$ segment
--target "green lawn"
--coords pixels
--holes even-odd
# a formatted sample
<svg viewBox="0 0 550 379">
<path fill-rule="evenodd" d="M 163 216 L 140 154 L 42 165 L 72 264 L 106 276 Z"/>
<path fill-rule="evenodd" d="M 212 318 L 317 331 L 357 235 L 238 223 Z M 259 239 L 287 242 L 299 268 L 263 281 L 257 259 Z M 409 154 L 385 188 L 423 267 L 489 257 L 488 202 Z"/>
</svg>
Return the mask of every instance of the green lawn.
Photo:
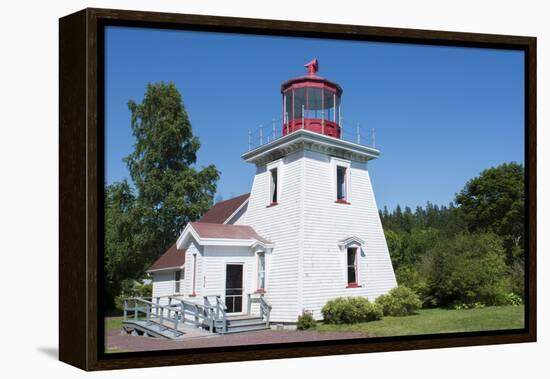
<svg viewBox="0 0 550 379">
<path fill-rule="evenodd" d="M 111 331 L 114 330 L 118 330 L 120 331 L 122 327 L 122 317 L 108 317 L 104 319 L 105 324 L 105 332 Z"/>
<path fill-rule="evenodd" d="M 339 325 L 317 324 L 316 331 L 347 331 L 364 332 L 376 336 L 388 336 L 411 335 L 456 332 L 480 331 L 524 328 L 524 306 L 502 306 L 500 307 L 488 307 L 480 309 L 461 310 L 435 309 L 420 310 L 417 315 L 402 317 L 385 317 L 381 320 L 366 323 Z"/>
</svg>

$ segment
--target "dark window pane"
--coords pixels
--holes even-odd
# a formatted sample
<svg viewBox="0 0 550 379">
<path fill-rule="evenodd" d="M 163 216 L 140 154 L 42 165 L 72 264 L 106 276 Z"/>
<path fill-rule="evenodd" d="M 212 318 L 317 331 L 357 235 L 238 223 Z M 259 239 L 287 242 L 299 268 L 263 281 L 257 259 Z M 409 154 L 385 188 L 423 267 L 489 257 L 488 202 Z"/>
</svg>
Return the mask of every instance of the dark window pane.
<svg viewBox="0 0 550 379">
<path fill-rule="evenodd" d="M 271 202 L 276 204 L 277 200 L 278 178 L 277 173 L 277 169 L 272 169 L 271 171 L 270 169 L 271 177 Z"/>
<path fill-rule="evenodd" d="M 258 289 L 264 289 L 265 287 L 265 256 L 263 253 L 259 253 L 261 254 L 258 254 Z"/>
<path fill-rule="evenodd" d="M 337 94 L 336 98 L 335 111 L 335 119 L 338 124 L 340 124 L 340 98 Z"/>
<path fill-rule="evenodd" d="M 323 90 L 320 88 L 307 88 L 307 104 L 306 108 L 307 110 L 306 114 L 306 118 L 317 119 L 321 118 L 323 105 L 322 104 L 322 94 Z"/>
<path fill-rule="evenodd" d="M 335 121 L 334 117 L 335 113 L 334 106 L 334 100 L 335 96 L 334 92 L 325 89 L 324 92 L 324 119 L 327 120 L 331 121 Z"/>
<path fill-rule="evenodd" d="M 348 283 L 355 283 L 357 282 L 356 271 L 356 251 L 358 251 L 354 248 L 348 248 L 347 251 L 347 271 Z"/>
<path fill-rule="evenodd" d="M 239 297 L 235 297 L 234 304 L 234 312 L 242 312 L 242 296 L 237 296 Z"/>
<path fill-rule="evenodd" d="M 346 197 L 346 187 L 345 189 L 346 181 L 346 169 L 347 168 L 338 166 L 337 169 L 337 199 L 340 200 L 344 200 Z"/>
<path fill-rule="evenodd" d="M 234 312 L 234 297 L 231 297 L 227 296 L 225 302 L 226 307 L 229 312 Z"/>
<path fill-rule="evenodd" d="M 348 266 L 354 266 L 355 264 L 356 252 L 355 248 L 348 248 L 347 251 L 347 262 Z"/>
<path fill-rule="evenodd" d="M 292 120 L 292 91 L 289 91 L 285 93 L 285 105 L 286 105 L 284 117 L 285 117 L 285 121 L 283 122 L 287 122 L 288 120 Z"/>
<path fill-rule="evenodd" d="M 353 267 L 348 267 L 348 283 L 356 283 L 356 275 L 355 268 Z"/>
<path fill-rule="evenodd" d="M 306 108 L 305 107 L 306 103 L 306 89 L 304 88 L 300 88 L 295 90 L 294 91 L 294 119 L 298 119 L 302 118 L 302 107 Z"/>
<path fill-rule="evenodd" d="M 226 291 L 225 302 L 229 313 L 230 312 L 239 312 L 242 310 L 243 276 L 243 266 L 239 265 L 229 264 L 226 270 Z"/>
</svg>

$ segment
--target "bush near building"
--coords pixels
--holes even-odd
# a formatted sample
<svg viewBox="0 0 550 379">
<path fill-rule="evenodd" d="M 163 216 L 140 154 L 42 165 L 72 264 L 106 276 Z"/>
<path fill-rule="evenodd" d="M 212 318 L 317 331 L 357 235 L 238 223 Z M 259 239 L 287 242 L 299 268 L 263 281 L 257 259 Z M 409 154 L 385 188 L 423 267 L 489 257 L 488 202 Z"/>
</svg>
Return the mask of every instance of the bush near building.
<svg viewBox="0 0 550 379">
<path fill-rule="evenodd" d="M 382 295 L 376 298 L 375 302 L 381 309 L 384 316 L 405 316 L 414 314 L 422 307 L 422 303 L 418 295 L 411 289 L 405 286 L 398 286 L 391 290 L 388 294 Z"/>
<path fill-rule="evenodd" d="M 321 311 L 323 315 L 325 323 L 334 324 L 351 324 L 372 321 L 381 319 L 383 315 L 382 311 L 378 305 L 371 303 L 365 297 L 340 297 L 328 301 L 323 307 Z"/>
</svg>

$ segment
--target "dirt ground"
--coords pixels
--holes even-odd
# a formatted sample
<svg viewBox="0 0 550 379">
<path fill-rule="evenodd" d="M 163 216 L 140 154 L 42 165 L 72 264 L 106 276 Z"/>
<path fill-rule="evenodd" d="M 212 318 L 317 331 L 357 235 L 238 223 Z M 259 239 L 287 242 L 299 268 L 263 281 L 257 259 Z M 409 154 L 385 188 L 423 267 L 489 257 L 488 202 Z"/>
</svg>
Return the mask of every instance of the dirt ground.
<svg viewBox="0 0 550 379">
<path fill-rule="evenodd" d="M 369 336 L 363 333 L 347 332 L 327 332 L 305 331 L 281 330 L 265 330 L 225 335 L 211 335 L 204 337 L 185 340 L 174 341 L 157 338 L 139 336 L 121 335 L 119 330 L 107 331 L 105 338 L 106 348 L 107 352 L 149 351 L 156 350 L 179 349 L 227 346 L 252 345 L 272 343 L 304 342 L 343 339 L 364 338 Z"/>
</svg>

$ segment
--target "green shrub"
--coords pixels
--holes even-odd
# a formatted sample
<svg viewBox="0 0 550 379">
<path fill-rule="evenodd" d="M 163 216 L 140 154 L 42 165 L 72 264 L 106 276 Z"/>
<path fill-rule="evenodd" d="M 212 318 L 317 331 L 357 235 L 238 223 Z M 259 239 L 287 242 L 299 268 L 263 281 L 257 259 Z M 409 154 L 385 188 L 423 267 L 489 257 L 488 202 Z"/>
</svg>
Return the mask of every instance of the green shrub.
<svg viewBox="0 0 550 379">
<path fill-rule="evenodd" d="M 369 302 L 367 298 L 361 297 L 340 297 L 329 301 L 324 305 L 321 311 L 323 315 L 324 322 L 332 324 L 349 324 L 372 321 L 381 319 L 383 315 L 381 310 L 378 305 Z"/>
<path fill-rule="evenodd" d="M 297 329 L 300 330 L 305 330 L 313 328 L 316 326 L 316 322 L 313 316 L 311 311 L 304 310 L 302 314 L 298 318 L 297 325 Z"/>
<path fill-rule="evenodd" d="M 137 281 L 131 280 L 125 280 L 122 284 L 122 288 L 121 292 L 115 299 L 115 305 L 118 310 L 123 310 L 124 304 L 124 299 L 131 297 L 152 297 L 152 284 L 143 284 Z"/>
<path fill-rule="evenodd" d="M 501 239 L 495 235 L 486 233 L 484 234 L 461 234 L 451 238 L 439 241 L 423 258 L 423 274 L 426 279 L 427 288 L 424 294 L 424 302 L 431 306 L 442 307 L 452 307 L 458 304 L 467 304 L 482 303 L 489 306 L 506 304 L 506 295 L 511 292 L 511 285 L 505 259 L 505 254 Z"/>
<path fill-rule="evenodd" d="M 514 293 L 509 293 L 506 297 L 506 304 L 516 306 L 521 306 L 523 303 L 522 297 Z"/>
<path fill-rule="evenodd" d="M 378 297 L 375 302 L 381 309 L 385 317 L 386 316 L 405 316 L 413 314 L 423 305 L 417 294 L 409 288 L 404 286 L 400 286 L 392 289 L 389 293 Z"/>
<path fill-rule="evenodd" d="M 453 305 L 453 309 L 458 310 L 477 309 L 485 308 L 486 305 L 484 303 L 478 302 L 474 302 L 476 303 L 466 303 L 458 304 Z"/>
</svg>

